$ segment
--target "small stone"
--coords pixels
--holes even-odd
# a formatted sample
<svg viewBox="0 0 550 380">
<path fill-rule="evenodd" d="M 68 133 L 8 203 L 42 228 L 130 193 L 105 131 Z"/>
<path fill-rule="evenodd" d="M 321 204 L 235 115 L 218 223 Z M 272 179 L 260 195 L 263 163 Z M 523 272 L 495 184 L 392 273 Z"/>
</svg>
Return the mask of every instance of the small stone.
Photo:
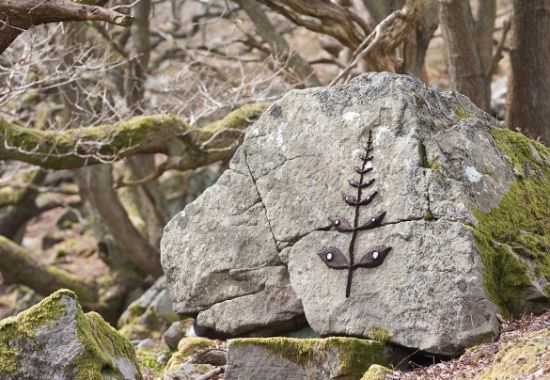
<svg viewBox="0 0 550 380">
<path fill-rule="evenodd" d="M 187 326 L 185 326 L 181 321 L 177 321 L 172 323 L 168 329 L 164 332 L 163 337 L 164 341 L 170 349 L 175 350 L 180 340 L 185 336 L 186 332 L 185 330 Z"/>
</svg>

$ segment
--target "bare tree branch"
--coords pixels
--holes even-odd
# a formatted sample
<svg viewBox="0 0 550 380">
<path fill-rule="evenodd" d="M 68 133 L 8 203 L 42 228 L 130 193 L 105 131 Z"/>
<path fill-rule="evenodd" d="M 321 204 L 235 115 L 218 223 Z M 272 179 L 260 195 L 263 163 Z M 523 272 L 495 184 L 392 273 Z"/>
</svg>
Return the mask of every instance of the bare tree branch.
<svg viewBox="0 0 550 380">
<path fill-rule="evenodd" d="M 271 22 L 258 3 L 254 0 L 232 0 L 236 3 L 245 11 L 255 26 L 257 32 L 270 46 L 275 59 L 284 64 L 286 68 L 294 73 L 302 81 L 308 86 L 320 86 L 319 80 L 316 76 L 311 66 L 297 53 L 291 50 L 286 40 L 273 26 Z"/>
<path fill-rule="evenodd" d="M 503 57 L 503 53 L 505 49 L 506 40 L 511 29 L 512 23 L 510 18 L 507 18 L 503 24 L 501 37 L 495 50 L 495 52 L 492 58 L 491 64 L 487 73 L 487 77 L 490 78 L 496 73 L 499 64 Z"/>
<path fill-rule="evenodd" d="M 296 24 L 316 32 L 325 34 L 336 38 L 339 42 L 353 50 L 358 47 L 370 30 L 367 23 L 354 13 L 348 9 L 332 2 L 321 0 L 260 0 L 276 12 L 286 17 Z"/>
<path fill-rule="evenodd" d="M 354 53 L 350 64 L 335 77 L 328 86 L 333 86 L 341 80 L 347 78 L 352 69 L 356 67 L 362 59 L 368 59 L 369 55 L 373 56 L 372 52 L 376 52 L 374 59 L 369 59 L 369 63 L 373 62 L 377 62 L 377 69 L 380 70 L 386 69 L 395 71 L 395 64 L 392 60 L 392 56 L 391 52 L 400 44 L 404 41 L 407 36 L 408 31 L 412 28 L 418 9 L 416 0 L 409 0 L 402 9 L 394 11 L 377 25 L 374 30 L 359 46 Z"/>
<path fill-rule="evenodd" d="M 133 18 L 118 12 L 98 6 L 80 4 L 76 2 L 65 0 L 2 0 L 0 4 L 0 55 L 11 43 L 19 34 L 33 26 L 49 23 L 57 22 L 76 21 L 102 21 L 121 26 L 128 26 L 132 23 Z"/>
</svg>

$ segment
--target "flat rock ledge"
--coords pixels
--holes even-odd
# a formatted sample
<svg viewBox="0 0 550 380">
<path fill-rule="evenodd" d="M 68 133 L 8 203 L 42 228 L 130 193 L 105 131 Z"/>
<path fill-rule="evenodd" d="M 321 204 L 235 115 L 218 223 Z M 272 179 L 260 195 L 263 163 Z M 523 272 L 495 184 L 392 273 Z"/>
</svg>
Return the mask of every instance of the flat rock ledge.
<svg viewBox="0 0 550 380">
<path fill-rule="evenodd" d="M 359 380 L 372 364 L 384 364 L 388 362 L 389 352 L 384 344 L 370 340 L 351 338 L 334 337 L 322 339 L 270 338 L 247 338 L 230 340 L 227 345 L 228 354 L 225 380 L 249 380 L 253 379 L 274 380 L 337 379 L 344 380 Z"/>
</svg>

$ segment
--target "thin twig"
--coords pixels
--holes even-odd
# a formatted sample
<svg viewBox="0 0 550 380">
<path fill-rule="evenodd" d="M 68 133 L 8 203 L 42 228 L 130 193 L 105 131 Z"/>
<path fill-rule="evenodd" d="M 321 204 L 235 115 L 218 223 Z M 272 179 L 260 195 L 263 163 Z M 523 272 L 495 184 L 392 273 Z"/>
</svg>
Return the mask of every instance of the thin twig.
<svg viewBox="0 0 550 380">
<path fill-rule="evenodd" d="M 503 26 L 501 37 L 496 49 L 495 53 L 493 56 L 491 64 L 488 70 L 487 78 L 491 78 L 495 74 L 499 64 L 503 57 L 503 51 L 505 51 L 505 45 L 508 34 L 511 28 L 512 23 L 510 17 L 504 21 Z"/>
</svg>

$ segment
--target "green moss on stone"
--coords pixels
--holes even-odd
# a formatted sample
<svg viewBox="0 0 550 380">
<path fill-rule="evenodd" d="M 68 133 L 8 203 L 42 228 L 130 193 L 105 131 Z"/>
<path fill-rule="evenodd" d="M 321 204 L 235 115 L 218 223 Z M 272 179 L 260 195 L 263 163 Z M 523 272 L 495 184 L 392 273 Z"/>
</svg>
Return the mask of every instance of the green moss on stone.
<svg viewBox="0 0 550 380">
<path fill-rule="evenodd" d="M 518 133 L 503 129 L 493 129 L 492 133 L 499 148 L 508 157 L 516 172 L 520 177 L 503 197 L 498 207 L 487 213 L 476 210 L 474 214 L 478 222 L 474 230 L 477 245 L 484 267 L 484 284 L 490 297 L 506 316 L 516 315 L 524 311 L 526 291 L 532 286 L 534 276 L 546 282 L 550 282 L 550 207 L 550 149 L 529 139 Z M 528 265 L 526 258 L 532 263 Z"/>
<path fill-rule="evenodd" d="M 138 349 L 136 352 L 137 361 L 141 369 L 147 368 L 155 378 L 160 378 L 161 374 L 164 369 L 164 363 L 159 359 L 165 352 L 160 350 L 148 349 Z"/>
<path fill-rule="evenodd" d="M 69 311 L 67 300 L 73 299 L 76 310 L 71 309 L 70 313 L 75 313 L 77 337 L 81 344 L 82 352 L 75 361 L 75 369 L 72 378 L 76 380 L 103 380 L 105 375 L 110 375 L 113 379 L 121 377 L 117 369 L 119 365 L 116 361 L 127 360 L 131 363 L 136 363 L 134 350 L 129 341 L 120 335 L 95 312 L 84 314 L 78 302 L 74 292 L 62 289 L 54 293 L 34 306 L 14 317 L 8 318 L 0 322 L 0 379 L 2 373 L 12 373 L 17 371 L 17 359 L 16 342 L 33 342 L 37 329 L 49 323 L 57 321 Z"/>
<path fill-rule="evenodd" d="M 475 378 L 477 380 L 510 379 L 532 379 L 537 378 L 544 379 L 549 378 L 543 374 L 544 369 L 550 361 L 550 351 L 549 347 L 550 337 L 550 329 L 547 329 L 531 332 L 512 340 L 508 342 L 503 342 L 493 361 L 480 375 Z M 540 377 L 536 376 L 540 372 Z"/>
<path fill-rule="evenodd" d="M 212 349 L 217 347 L 217 342 L 206 338 L 196 337 L 184 337 L 178 344 L 178 350 L 173 354 L 168 363 L 166 367 L 168 371 L 175 369 L 180 365 L 189 359 L 191 356 L 208 349 Z"/>
<path fill-rule="evenodd" d="M 472 112 L 468 111 L 464 106 L 460 105 L 455 109 L 455 116 L 460 120 L 464 120 L 469 118 L 472 114 Z"/>
<path fill-rule="evenodd" d="M 373 327 L 368 330 L 367 335 L 370 338 L 378 342 L 383 343 L 387 343 L 390 341 L 391 337 L 391 333 L 387 330 L 381 327 Z"/>
<path fill-rule="evenodd" d="M 137 362 L 134 350 L 130 342 L 122 336 L 112 327 L 107 323 L 103 319 L 99 314 L 92 312 L 85 314 L 80 311 L 77 316 L 77 331 L 79 340 L 84 347 L 84 351 L 77 360 L 77 374 L 74 380 L 103 380 L 102 374 L 109 373 L 113 376 L 119 375 L 115 369 L 119 365 L 114 361 L 123 358 L 128 359 L 132 364 Z"/>
<path fill-rule="evenodd" d="M 0 322 L 0 375 L 3 373 L 14 373 L 17 369 L 17 352 L 13 344 L 14 341 L 20 339 L 32 339 L 37 329 L 50 321 L 55 321 L 64 313 L 65 307 L 59 300 L 64 297 L 77 298 L 73 292 L 66 290 L 60 290 L 28 309 L 16 316 L 7 318 Z"/>
<path fill-rule="evenodd" d="M 247 345 L 260 346 L 271 352 L 278 354 L 283 358 L 299 365 L 306 367 L 321 365 L 327 358 L 328 352 L 333 352 L 337 354 L 340 365 L 339 375 L 352 379 L 360 379 L 364 372 L 374 363 L 386 364 L 386 359 L 384 353 L 384 344 L 374 341 L 356 338 L 340 337 L 335 337 L 319 339 L 302 339 L 278 337 L 273 338 L 252 338 L 234 339 L 229 342 L 231 346 Z"/>
<path fill-rule="evenodd" d="M 368 370 L 363 376 L 360 380 L 382 380 L 386 379 L 387 376 L 392 374 L 392 370 L 390 370 L 390 369 L 380 365 L 375 364 L 371 366 L 370 366 Z"/>
</svg>

